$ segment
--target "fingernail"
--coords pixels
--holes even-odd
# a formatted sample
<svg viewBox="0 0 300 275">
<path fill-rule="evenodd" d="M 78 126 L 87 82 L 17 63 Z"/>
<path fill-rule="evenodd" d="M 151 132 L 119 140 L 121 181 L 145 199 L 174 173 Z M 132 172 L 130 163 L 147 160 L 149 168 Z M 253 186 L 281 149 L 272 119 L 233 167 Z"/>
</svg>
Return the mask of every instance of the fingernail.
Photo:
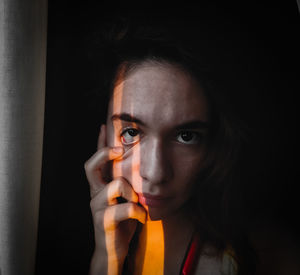
<svg viewBox="0 0 300 275">
<path fill-rule="evenodd" d="M 123 149 L 124 151 L 123 147 L 114 147 L 113 150 L 113 152 L 119 154 L 123 153 Z"/>
</svg>

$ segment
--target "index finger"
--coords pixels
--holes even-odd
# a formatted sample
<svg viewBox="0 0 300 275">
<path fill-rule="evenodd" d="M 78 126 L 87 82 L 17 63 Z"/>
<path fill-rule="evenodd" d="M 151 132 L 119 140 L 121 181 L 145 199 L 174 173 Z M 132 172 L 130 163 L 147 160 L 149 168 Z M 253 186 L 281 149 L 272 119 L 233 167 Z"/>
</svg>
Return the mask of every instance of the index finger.
<svg viewBox="0 0 300 275">
<path fill-rule="evenodd" d="M 108 147 L 104 147 L 96 152 L 84 165 L 86 173 L 87 178 L 89 182 L 91 191 L 91 194 L 94 194 L 100 191 L 103 187 L 103 185 L 107 183 L 105 180 L 104 167 L 105 164 L 110 161 L 118 158 L 121 157 L 125 150 L 121 147 L 114 147 L 110 148 Z"/>
<path fill-rule="evenodd" d="M 104 179 L 108 177 L 105 174 L 105 164 L 109 161 L 115 159 L 119 157 L 123 154 L 123 148 L 121 147 L 108 148 L 106 140 L 106 125 L 102 124 L 101 127 L 100 133 L 98 138 L 97 147 L 98 150 L 85 164 L 86 175 L 90 185 L 91 191 L 91 195 L 93 195 L 99 191 L 103 185 L 107 183 Z"/>
<path fill-rule="evenodd" d="M 104 124 L 102 124 L 100 130 L 100 132 L 98 138 L 97 146 L 97 150 L 99 150 L 103 148 L 107 145 L 106 138 L 106 125 Z"/>
</svg>

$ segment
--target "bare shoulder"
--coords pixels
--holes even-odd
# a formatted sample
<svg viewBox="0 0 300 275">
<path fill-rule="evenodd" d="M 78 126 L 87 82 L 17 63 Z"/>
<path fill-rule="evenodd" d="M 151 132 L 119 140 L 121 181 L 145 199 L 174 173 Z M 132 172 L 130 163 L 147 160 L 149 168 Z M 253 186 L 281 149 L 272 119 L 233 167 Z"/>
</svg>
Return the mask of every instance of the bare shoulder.
<svg viewBox="0 0 300 275">
<path fill-rule="evenodd" d="M 214 248 L 210 247 L 205 247 L 199 258 L 199 260 L 195 271 L 195 275 L 199 275 L 203 274 L 210 275 L 237 275 L 237 264 L 234 258 L 233 254 L 230 250 L 226 250 L 223 254 L 222 256 L 216 256 L 216 254 Z"/>
</svg>

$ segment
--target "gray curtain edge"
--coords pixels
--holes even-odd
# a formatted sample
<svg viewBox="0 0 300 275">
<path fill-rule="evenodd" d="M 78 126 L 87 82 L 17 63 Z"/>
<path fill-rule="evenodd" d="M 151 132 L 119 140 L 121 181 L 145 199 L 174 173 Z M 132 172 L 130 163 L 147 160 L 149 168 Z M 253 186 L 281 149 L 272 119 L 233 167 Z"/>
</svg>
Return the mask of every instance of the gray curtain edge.
<svg viewBox="0 0 300 275">
<path fill-rule="evenodd" d="M 0 0 L 0 274 L 10 275 L 15 274 L 34 274 L 35 255 L 37 236 L 42 157 L 46 68 L 47 20 L 47 0 Z"/>
</svg>

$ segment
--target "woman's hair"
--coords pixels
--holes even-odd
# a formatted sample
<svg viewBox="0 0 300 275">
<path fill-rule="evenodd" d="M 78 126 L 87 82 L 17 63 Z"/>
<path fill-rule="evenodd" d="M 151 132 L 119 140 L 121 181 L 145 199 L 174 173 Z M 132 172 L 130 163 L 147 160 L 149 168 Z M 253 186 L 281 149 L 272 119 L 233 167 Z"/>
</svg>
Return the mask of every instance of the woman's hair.
<svg viewBox="0 0 300 275">
<path fill-rule="evenodd" d="M 122 79 L 139 66 L 147 62 L 172 65 L 177 67 L 197 80 L 199 84 L 203 89 L 210 105 L 211 115 L 207 153 L 205 161 L 193 198 L 187 206 L 193 208 L 190 212 L 193 220 L 205 242 L 215 247 L 221 254 L 227 247 L 232 247 L 235 251 L 241 274 L 250 274 L 253 269 L 253 256 L 250 251 L 246 238 L 238 223 L 232 218 L 230 210 L 232 206 L 232 194 L 240 182 L 238 173 L 240 169 L 241 155 L 249 134 L 245 123 L 241 120 L 237 111 L 238 104 L 234 104 L 237 100 L 234 93 L 237 89 L 236 80 L 226 71 L 222 70 L 225 64 L 218 64 L 218 59 L 215 55 L 219 47 L 213 43 L 209 44 L 208 30 L 201 32 L 195 25 L 184 22 L 187 27 L 183 25 L 171 23 L 164 21 L 163 24 L 155 23 L 138 24 L 128 20 L 125 24 L 114 24 L 112 29 L 106 33 L 106 46 L 102 46 L 99 51 L 105 52 L 105 58 L 102 54 L 102 63 L 106 58 L 105 66 L 110 65 L 101 71 L 107 73 L 101 80 L 105 79 L 105 83 L 102 83 L 101 100 L 106 105 L 101 113 L 107 113 L 108 103 L 113 90 L 122 75 Z M 228 64 L 228 71 L 232 67 Z M 225 61 L 220 58 L 219 62 Z M 98 41 L 103 41 L 103 37 Z"/>
</svg>

